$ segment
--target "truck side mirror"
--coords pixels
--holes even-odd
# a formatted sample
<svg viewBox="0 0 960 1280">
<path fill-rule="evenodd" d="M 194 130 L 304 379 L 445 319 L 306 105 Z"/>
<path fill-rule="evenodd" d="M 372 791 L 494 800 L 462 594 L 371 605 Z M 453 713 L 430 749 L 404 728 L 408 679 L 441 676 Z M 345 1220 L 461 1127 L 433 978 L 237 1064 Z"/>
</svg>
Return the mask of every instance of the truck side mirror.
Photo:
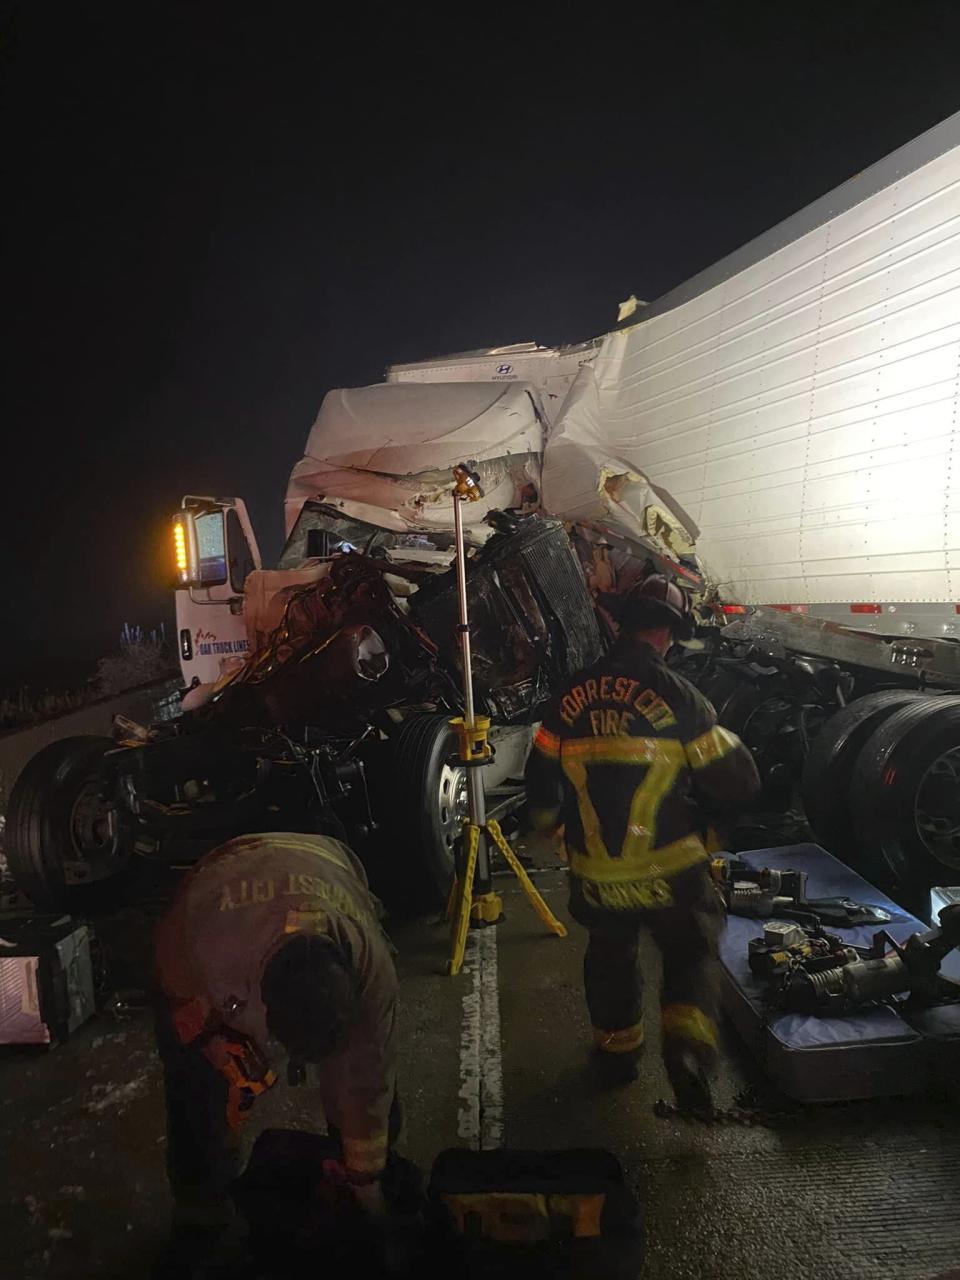
<svg viewBox="0 0 960 1280">
<path fill-rule="evenodd" d="M 228 579 L 227 545 L 224 512 L 220 507 L 208 511 L 184 509 L 177 513 L 173 523 L 174 553 L 178 585 L 182 587 L 213 587 L 225 584 Z"/>
</svg>

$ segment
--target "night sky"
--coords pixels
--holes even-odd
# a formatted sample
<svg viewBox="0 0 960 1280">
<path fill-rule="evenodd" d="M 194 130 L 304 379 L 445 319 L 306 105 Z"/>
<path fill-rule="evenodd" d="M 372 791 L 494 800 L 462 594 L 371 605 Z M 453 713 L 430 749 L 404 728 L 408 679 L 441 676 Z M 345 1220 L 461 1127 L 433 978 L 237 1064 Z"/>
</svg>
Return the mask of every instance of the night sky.
<svg viewBox="0 0 960 1280">
<path fill-rule="evenodd" d="M 614 326 L 617 302 L 631 293 L 651 300 L 960 107 L 960 27 L 947 4 L 635 5 L 630 25 L 599 6 L 530 6 L 529 15 L 450 6 L 432 21 L 405 7 L 294 5 L 30 3 L 3 5 L 3 624 L 0 641 L 7 684 L 31 662 L 97 656 L 114 647 L 123 621 L 151 625 L 170 617 L 168 519 L 183 492 L 237 493 L 248 499 L 268 562 L 280 551 L 284 483 L 326 389 L 380 380 L 386 363 L 520 340 L 578 341 Z"/>
</svg>

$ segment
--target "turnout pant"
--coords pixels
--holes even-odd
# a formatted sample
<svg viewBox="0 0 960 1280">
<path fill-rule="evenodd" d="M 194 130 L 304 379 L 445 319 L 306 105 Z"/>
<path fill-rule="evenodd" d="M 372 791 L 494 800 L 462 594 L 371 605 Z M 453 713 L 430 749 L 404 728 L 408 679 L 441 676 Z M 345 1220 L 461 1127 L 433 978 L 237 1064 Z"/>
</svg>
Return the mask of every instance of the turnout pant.
<svg viewBox="0 0 960 1280">
<path fill-rule="evenodd" d="M 724 918 L 723 909 L 706 864 L 682 872 L 669 881 L 671 901 L 655 908 L 619 911 L 594 905 L 596 898 L 577 876 L 571 876 L 571 914 L 590 931 L 584 963 L 585 992 L 597 1047 L 607 1053 L 637 1053 L 643 1043 L 642 978 L 638 963 L 639 935 L 646 929 L 661 952 L 663 975 L 660 1001 L 664 1056 L 669 1065 L 671 1058 L 689 1049 L 708 1070 L 715 1062 L 717 1046 L 717 1014 L 719 975 L 718 941 Z"/>
</svg>

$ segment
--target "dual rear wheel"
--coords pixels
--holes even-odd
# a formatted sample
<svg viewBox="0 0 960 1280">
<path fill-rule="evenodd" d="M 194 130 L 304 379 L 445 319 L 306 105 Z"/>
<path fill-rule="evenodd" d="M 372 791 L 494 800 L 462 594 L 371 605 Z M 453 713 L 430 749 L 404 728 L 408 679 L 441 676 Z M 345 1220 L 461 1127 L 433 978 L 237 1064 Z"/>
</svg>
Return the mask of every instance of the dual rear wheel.
<svg viewBox="0 0 960 1280">
<path fill-rule="evenodd" d="M 820 842 L 842 859 L 912 901 L 933 885 L 960 883 L 960 696 L 925 694 L 908 690 L 889 690 L 867 695 L 829 718 L 815 742 L 804 767 L 802 790 L 807 817 Z"/>
</svg>

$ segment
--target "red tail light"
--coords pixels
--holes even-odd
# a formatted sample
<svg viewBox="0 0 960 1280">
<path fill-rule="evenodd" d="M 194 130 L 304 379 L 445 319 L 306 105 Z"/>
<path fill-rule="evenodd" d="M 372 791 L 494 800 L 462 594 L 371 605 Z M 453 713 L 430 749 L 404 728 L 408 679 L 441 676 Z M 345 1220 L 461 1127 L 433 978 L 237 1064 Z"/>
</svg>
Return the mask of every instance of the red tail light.
<svg viewBox="0 0 960 1280">
<path fill-rule="evenodd" d="M 882 612 L 882 605 L 870 603 L 859 603 L 850 605 L 850 612 L 857 614 L 870 614 L 877 615 Z"/>
<path fill-rule="evenodd" d="M 734 604 L 726 604 L 719 606 L 722 615 L 742 615 L 747 612 L 746 607 Z"/>
</svg>

